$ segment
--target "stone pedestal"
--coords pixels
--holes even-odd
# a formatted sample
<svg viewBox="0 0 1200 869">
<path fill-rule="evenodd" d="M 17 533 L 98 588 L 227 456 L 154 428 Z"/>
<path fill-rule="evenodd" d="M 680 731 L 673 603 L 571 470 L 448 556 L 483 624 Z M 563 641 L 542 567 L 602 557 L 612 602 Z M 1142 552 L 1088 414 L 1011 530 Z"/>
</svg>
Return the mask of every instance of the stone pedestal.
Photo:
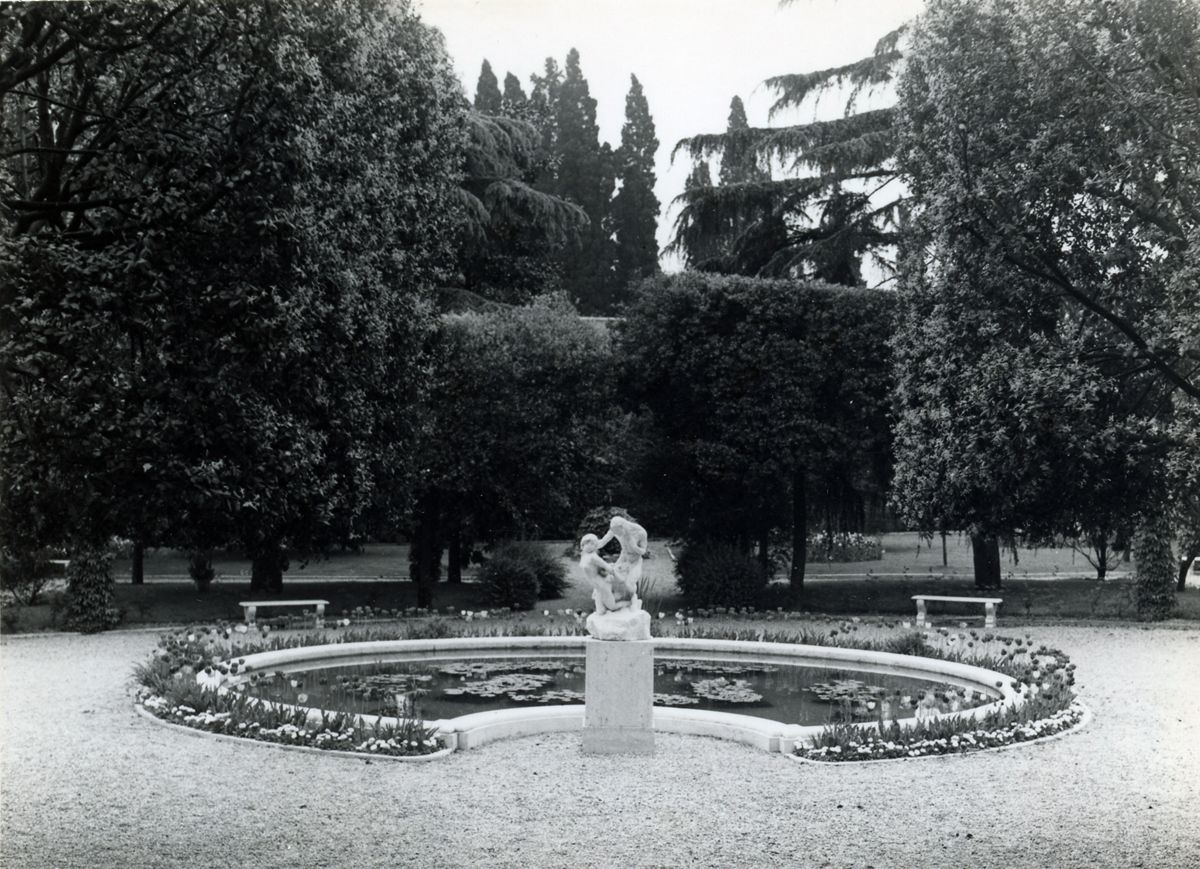
<svg viewBox="0 0 1200 869">
<path fill-rule="evenodd" d="M 653 732 L 653 640 L 607 641 L 590 638 L 586 645 L 585 694 L 585 717 L 582 744 L 584 754 L 652 754 L 654 745 Z"/>
</svg>

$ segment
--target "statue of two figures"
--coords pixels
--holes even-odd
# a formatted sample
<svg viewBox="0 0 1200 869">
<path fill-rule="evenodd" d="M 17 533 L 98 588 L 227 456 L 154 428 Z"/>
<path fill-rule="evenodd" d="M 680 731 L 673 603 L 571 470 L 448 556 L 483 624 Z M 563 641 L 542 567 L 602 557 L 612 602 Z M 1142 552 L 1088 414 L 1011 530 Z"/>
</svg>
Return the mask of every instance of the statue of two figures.
<svg viewBox="0 0 1200 869">
<path fill-rule="evenodd" d="M 647 530 L 635 522 L 617 516 L 612 518 L 608 532 L 601 539 L 590 533 L 581 538 L 580 568 L 593 590 L 595 610 L 586 620 L 589 634 L 598 639 L 621 640 L 649 640 L 650 615 L 642 610 L 636 591 L 643 572 L 642 561 L 648 550 Z M 613 538 L 619 542 L 622 551 L 614 563 L 608 563 L 598 553 Z"/>
</svg>

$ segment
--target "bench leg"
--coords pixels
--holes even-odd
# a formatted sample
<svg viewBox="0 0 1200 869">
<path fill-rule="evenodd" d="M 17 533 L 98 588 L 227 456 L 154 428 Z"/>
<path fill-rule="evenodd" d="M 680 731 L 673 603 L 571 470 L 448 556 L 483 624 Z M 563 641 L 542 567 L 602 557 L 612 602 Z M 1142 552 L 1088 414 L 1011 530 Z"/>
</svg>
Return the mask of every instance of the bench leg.
<svg viewBox="0 0 1200 869">
<path fill-rule="evenodd" d="M 995 604 L 989 603 L 985 603 L 985 628 L 996 628 L 996 609 Z"/>
<path fill-rule="evenodd" d="M 245 608 L 246 624 L 251 627 L 255 626 L 256 606 L 249 606 Z"/>
<path fill-rule="evenodd" d="M 316 607 L 316 628 L 324 628 L 324 614 L 325 604 L 318 604 Z"/>
<path fill-rule="evenodd" d="M 918 627 L 927 627 L 927 620 L 925 601 L 923 600 L 916 600 L 917 614 L 916 622 Z"/>
</svg>

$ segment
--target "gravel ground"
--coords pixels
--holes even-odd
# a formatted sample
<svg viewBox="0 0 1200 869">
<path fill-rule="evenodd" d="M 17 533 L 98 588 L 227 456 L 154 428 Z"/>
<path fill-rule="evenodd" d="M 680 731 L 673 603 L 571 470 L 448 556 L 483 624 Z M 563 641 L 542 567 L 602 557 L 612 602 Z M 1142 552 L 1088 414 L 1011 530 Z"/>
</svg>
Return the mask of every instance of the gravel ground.
<svg viewBox="0 0 1200 869">
<path fill-rule="evenodd" d="M 192 737 L 138 718 L 130 704 L 129 672 L 155 645 L 156 633 L 19 636 L 0 641 L 0 866 L 15 867 L 647 866 L 1192 867 L 1200 865 L 1200 627 L 1135 627 L 1031 627 L 1034 640 L 1063 648 L 1077 665 L 1080 695 L 1096 716 L 1089 728 L 1059 740 L 971 756 L 864 765 L 804 765 L 737 744 L 660 734 L 653 759 L 581 757 L 577 733 L 499 742 L 431 764 L 372 763 Z"/>
</svg>

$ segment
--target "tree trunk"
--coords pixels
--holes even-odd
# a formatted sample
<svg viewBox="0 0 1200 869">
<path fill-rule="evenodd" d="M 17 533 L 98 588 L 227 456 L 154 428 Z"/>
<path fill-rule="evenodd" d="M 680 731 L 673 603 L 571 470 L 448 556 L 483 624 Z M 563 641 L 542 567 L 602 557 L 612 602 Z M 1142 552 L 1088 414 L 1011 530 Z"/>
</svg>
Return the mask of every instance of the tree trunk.
<svg viewBox="0 0 1200 869">
<path fill-rule="evenodd" d="M 432 490 L 420 498 L 417 505 L 415 526 L 410 546 L 410 574 L 416 588 L 416 606 L 431 609 L 433 605 L 434 587 L 440 576 L 442 548 L 439 530 L 440 512 L 438 493 Z"/>
<path fill-rule="evenodd" d="M 947 532 L 943 530 L 940 532 L 942 548 L 942 558 L 943 566 L 945 569 L 948 565 L 947 538 Z"/>
<path fill-rule="evenodd" d="M 464 551 L 463 524 L 460 512 L 456 511 L 450 521 L 448 547 L 447 582 L 454 584 L 462 584 L 463 555 Z"/>
<path fill-rule="evenodd" d="M 770 557 L 769 548 L 770 526 L 765 520 L 759 532 L 758 551 L 758 560 L 764 572 L 770 573 Z"/>
<path fill-rule="evenodd" d="M 807 557 L 807 510 L 805 470 L 801 468 L 793 472 L 792 485 L 792 557 L 790 582 L 793 589 L 803 588 Z"/>
<path fill-rule="evenodd" d="M 1097 581 L 1104 581 L 1106 577 L 1109 557 L 1108 540 L 1107 535 L 1093 538 L 1092 545 L 1096 555 L 1096 559 Z"/>
<path fill-rule="evenodd" d="M 1183 557 L 1180 562 L 1177 580 L 1177 587 L 1178 591 L 1184 591 L 1186 587 L 1186 579 L 1190 567 L 1197 558 L 1200 558 L 1200 538 L 1196 538 L 1190 545 L 1185 544 L 1181 547 Z"/>
<path fill-rule="evenodd" d="M 971 539 L 973 555 L 975 586 L 980 589 L 1001 589 L 1000 555 L 998 538 L 994 536 L 988 536 L 972 534 Z"/>
<path fill-rule="evenodd" d="M 135 540 L 132 554 L 131 583 L 134 585 L 142 585 L 144 582 L 144 560 L 145 548 L 144 543 L 140 540 Z"/>
</svg>

